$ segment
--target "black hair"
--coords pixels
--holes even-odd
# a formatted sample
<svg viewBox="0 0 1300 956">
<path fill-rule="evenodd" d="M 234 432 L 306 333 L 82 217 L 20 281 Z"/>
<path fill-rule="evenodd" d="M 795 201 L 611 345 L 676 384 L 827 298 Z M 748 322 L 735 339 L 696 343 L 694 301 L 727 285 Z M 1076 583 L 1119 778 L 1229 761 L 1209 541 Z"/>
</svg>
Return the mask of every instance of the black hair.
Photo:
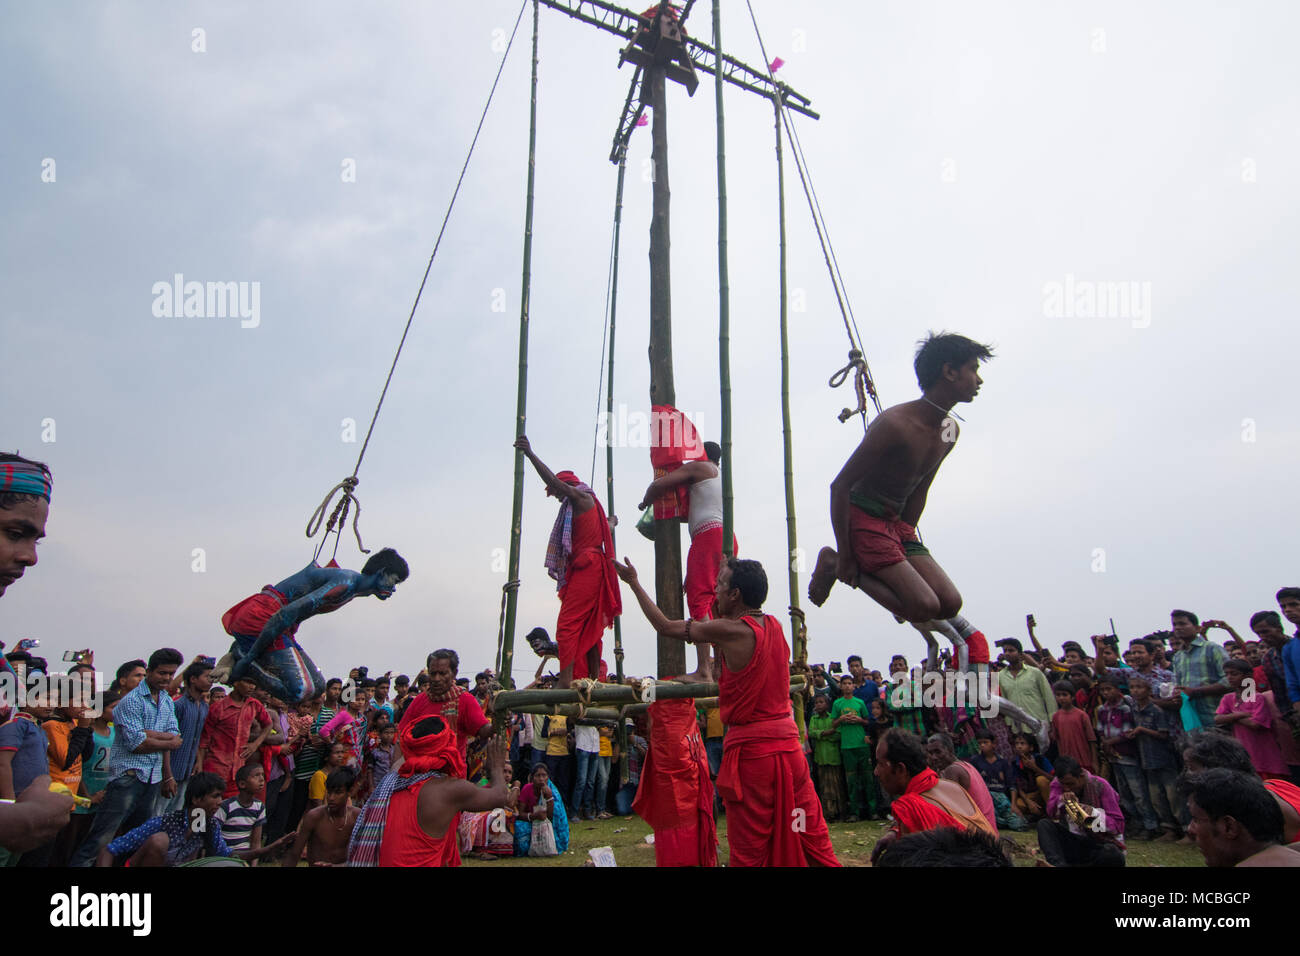
<svg viewBox="0 0 1300 956">
<path fill-rule="evenodd" d="M 1263 621 L 1273 626 L 1282 628 L 1281 617 L 1278 611 L 1271 610 L 1257 612 L 1252 615 L 1249 621 L 1249 627 L 1254 628 L 1257 623 Z M 1300 597 L 1299 593 L 1296 597 Z"/>
<path fill-rule="evenodd" d="M 974 359 L 985 361 L 993 357 L 992 348 L 961 335 L 947 332 L 939 333 L 930 332 L 925 339 L 920 341 L 913 363 L 919 386 L 926 391 L 941 378 L 945 364 L 957 369 Z"/>
<path fill-rule="evenodd" d="M 123 695 L 121 691 L 114 689 L 108 689 L 103 692 L 100 705 L 101 711 L 106 708 L 116 703 L 121 699 Z"/>
<path fill-rule="evenodd" d="M 1039 746 L 1036 737 L 1032 734 L 1024 732 L 1018 732 L 1011 735 L 1011 742 L 1013 746 L 1019 740 L 1023 739 L 1029 744 L 1031 754 L 1039 754 Z"/>
<path fill-rule="evenodd" d="M 326 683 L 326 691 L 330 687 L 337 684 L 341 686 L 344 681 L 340 678 L 334 677 L 336 678 L 330 678 Z"/>
<path fill-rule="evenodd" d="M 407 674 L 400 674 L 392 680 L 394 684 L 400 686 L 408 686 L 412 682 Z"/>
<path fill-rule="evenodd" d="M 22 503 L 40 500 L 46 500 L 44 496 L 32 493 L 5 491 L 0 493 L 0 510 L 10 510 Z M 52 477 L 49 467 L 43 463 L 28 459 L 13 453 L 0 453 L 0 464 L 8 463 L 34 465 L 42 471 L 47 481 L 52 481 Z"/>
<path fill-rule="evenodd" d="M 1131 690 L 1134 684 L 1140 684 L 1149 688 L 1152 688 L 1152 681 L 1148 678 L 1136 672 L 1128 676 L 1128 682 L 1130 690 Z"/>
<path fill-rule="evenodd" d="M 191 775 L 185 791 L 185 806 L 190 807 L 198 800 L 203 798 L 215 791 L 225 793 L 225 781 L 223 777 L 217 774 L 209 772 L 199 772 Z"/>
<path fill-rule="evenodd" d="M 242 783 L 251 777 L 254 773 L 263 769 L 260 764 L 247 764 L 237 769 L 235 776 L 236 783 Z"/>
<path fill-rule="evenodd" d="M 756 560 L 731 557 L 726 561 L 731 573 L 731 587 L 740 591 L 742 601 L 749 607 L 755 609 L 761 608 L 768 594 L 768 580 L 762 565 Z"/>
<path fill-rule="evenodd" d="M 1154 654 L 1155 649 L 1154 642 L 1146 638 L 1136 638 L 1130 641 L 1129 646 L 1131 650 L 1135 646 L 1141 646 L 1149 654 Z"/>
<path fill-rule="evenodd" d="M 721 445 L 711 441 L 705 441 L 703 447 L 708 461 L 716 465 L 720 463 L 722 452 Z"/>
<path fill-rule="evenodd" d="M 1054 771 L 1056 779 L 1060 780 L 1066 776 L 1072 776 L 1078 778 L 1082 777 L 1083 770 L 1078 760 L 1068 755 L 1061 755 L 1056 761 L 1054 765 Z"/>
<path fill-rule="evenodd" d="M 446 648 L 442 648 L 434 651 L 429 654 L 426 661 L 426 668 L 431 671 L 434 660 L 444 659 L 449 661 L 453 674 L 458 674 L 459 668 L 459 657 L 456 651 Z"/>
<path fill-rule="evenodd" d="M 1285 599 L 1300 599 L 1300 587 L 1284 587 L 1276 592 L 1275 600 L 1280 602 Z"/>
<path fill-rule="evenodd" d="M 490 679 L 490 675 L 485 671 L 475 674 L 475 681 L 477 682 L 479 679 L 488 680 Z"/>
<path fill-rule="evenodd" d="M 1211 820 L 1217 820 L 1230 815 L 1257 841 L 1265 843 L 1281 843 L 1284 829 L 1283 815 L 1274 797 L 1256 775 L 1220 768 L 1184 776 L 1180 783 L 1180 789 L 1195 802 Z"/>
<path fill-rule="evenodd" d="M 976 729 L 974 736 L 975 740 L 985 740 L 994 741 L 995 737 L 993 733 L 986 728 L 980 728 Z"/>
<path fill-rule="evenodd" d="M 1243 745 L 1233 737 L 1214 731 L 1196 731 L 1191 734 L 1186 750 L 1190 751 L 1191 758 L 1204 769 L 1225 769 L 1254 774 L 1254 768 L 1249 754 Z"/>
<path fill-rule="evenodd" d="M 1179 617 L 1186 618 L 1191 624 L 1199 626 L 1199 620 L 1196 614 L 1182 609 L 1175 609 L 1170 612 L 1171 619 Z"/>
<path fill-rule="evenodd" d="M 119 666 L 115 674 L 115 684 L 123 682 L 132 672 L 138 668 L 148 669 L 145 661 L 141 659 L 137 659 L 126 662 Z"/>
<path fill-rule="evenodd" d="M 151 671 L 163 666 L 169 665 L 178 666 L 184 663 L 184 657 L 178 649 L 165 647 L 156 650 L 150 657 L 146 669 Z"/>
<path fill-rule="evenodd" d="M 1222 661 L 1222 666 L 1225 671 L 1231 670 L 1249 675 L 1253 672 L 1253 667 L 1248 661 L 1241 659 L 1229 658 Z"/>
<path fill-rule="evenodd" d="M 356 774 L 351 768 L 343 767 L 335 770 L 328 774 L 325 781 L 325 787 L 327 792 L 349 791 L 356 779 Z"/>
<path fill-rule="evenodd" d="M 1121 684 L 1115 676 L 1106 673 L 1097 676 L 1096 683 L 1098 686 L 1105 685 L 1109 685 L 1119 689 Z M 1073 692 L 1073 687 L 1070 691 Z"/>
<path fill-rule="evenodd" d="M 1052 689 L 1054 693 L 1063 692 L 1073 696 L 1075 689 L 1073 685 L 1068 680 L 1058 680 L 1052 684 Z"/>
<path fill-rule="evenodd" d="M 409 567 L 406 561 L 392 548 L 384 548 L 369 557 L 362 569 L 362 574 L 367 575 L 375 573 L 391 573 L 397 576 L 399 582 L 407 579 L 409 575 Z"/>
<path fill-rule="evenodd" d="M 880 737 L 885 744 L 885 758 L 892 764 L 902 764 L 912 776 L 922 773 L 928 766 L 923 745 L 915 735 L 899 728 L 891 728 Z"/>
<path fill-rule="evenodd" d="M 862 658 L 858 654 L 853 654 L 846 658 L 846 665 L 851 665 L 855 661 L 861 664 L 863 663 Z"/>
<path fill-rule="evenodd" d="M 367 677 L 358 682 L 357 687 L 362 690 L 373 689 L 376 685 L 376 680 Z"/>
<path fill-rule="evenodd" d="M 208 663 L 204 661 L 195 661 L 188 665 L 183 672 L 182 677 L 184 683 L 188 684 L 193 678 L 198 677 L 209 671 L 213 670 L 214 665 Z"/>
<path fill-rule="evenodd" d="M 976 830 L 963 830 L 953 827 L 939 827 L 908 834 L 894 841 L 884 850 L 875 865 L 882 867 L 1010 867 L 1014 864 L 1004 851 L 1000 842 L 989 834 Z"/>
</svg>

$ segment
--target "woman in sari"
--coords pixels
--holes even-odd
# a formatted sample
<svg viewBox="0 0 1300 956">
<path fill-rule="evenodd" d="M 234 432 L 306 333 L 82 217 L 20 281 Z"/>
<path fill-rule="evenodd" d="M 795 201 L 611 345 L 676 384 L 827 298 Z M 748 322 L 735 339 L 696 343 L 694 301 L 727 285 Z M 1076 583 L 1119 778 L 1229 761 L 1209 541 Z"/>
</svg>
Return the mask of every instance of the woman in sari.
<svg viewBox="0 0 1300 956">
<path fill-rule="evenodd" d="M 569 829 L 566 811 L 558 790 L 550 780 L 546 765 L 540 763 L 533 768 L 531 782 L 524 787 L 519 799 L 519 812 L 515 823 L 514 856 L 543 855 L 553 855 L 549 853 L 529 853 L 533 848 L 534 826 L 540 828 L 546 825 L 553 831 L 555 851 L 554 855 L 562 854 L 567 850 L 569 839 Z"/>
<path fill-rule="evenodd" d="M 462 856 L 472 855 L 479 860 L 487 860 L 514 855 L 515 834 L 518 805 L 521 795 L 519 785 L 513 781 L 513 768 L 506 762 L 503 774 L 507 795 L 505 807 L 483 812 L 462 813 L 458 825 L 459 848 Z M 485 779 L 478 785 L 487 786 L 489 782 Z"/>
</svg>

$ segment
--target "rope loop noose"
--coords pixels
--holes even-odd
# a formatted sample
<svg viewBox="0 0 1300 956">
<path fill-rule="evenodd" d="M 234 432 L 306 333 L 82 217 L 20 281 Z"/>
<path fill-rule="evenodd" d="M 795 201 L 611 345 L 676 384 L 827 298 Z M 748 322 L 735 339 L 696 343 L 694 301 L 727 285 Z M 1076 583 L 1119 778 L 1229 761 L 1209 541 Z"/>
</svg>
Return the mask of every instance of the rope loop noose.
<svg viewBox="0 0 1300 956">
<path fill-rule="evenodd" d="M 838 419 L 842 424 L 857 415 L 863 416 L 864 422 L 868 411 L 868 396 L 876 399 L 876 390 L 867 368 L 863 353 L 856 347 L 849 350 L 847 364 L 832 375 L 827 384 L 832 388 L 837 388 L 844 384 L 852 373 L 857 401 L 856 409 L 845 408 L 838 414 Z"/>
<path fill-rule="evenodd" d="M 359 549 L 362 553 L 369 554 L 369 550 L 364 548 L 360 534 L 358 523 L 362 505 L 354 493 L 359 481 L 355 474 L 347 477 L 331 488 L 310 518 L 306 528 L 306 537 L 314 538 L 324 522 L 325 531 L 313 557 L 318 560 L 331 533 L 337 532 L 333 554 L 336 555 L 342 530 L 346 525 L 349 511 L 355 503 L 352 525 Z M 336 495 L 340 496 L 326 522 L 325 515 Z"/>
</svg>

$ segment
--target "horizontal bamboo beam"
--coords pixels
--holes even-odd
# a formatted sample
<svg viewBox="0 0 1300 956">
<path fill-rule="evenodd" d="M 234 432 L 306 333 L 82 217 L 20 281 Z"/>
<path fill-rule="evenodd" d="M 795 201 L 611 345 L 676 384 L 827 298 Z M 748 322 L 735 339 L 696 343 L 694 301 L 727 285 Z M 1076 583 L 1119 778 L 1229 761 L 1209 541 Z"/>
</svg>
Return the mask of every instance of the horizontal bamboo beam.
<svg viewBox="0 0 1300 956">
<path fill-rule="evenodd" d="M 616 721 L 622 716 L 620 709 L 610 708 L 588 708 L 584 710 L 581 704 L 530 704 L 510 708 L 513 713 L 579 718 L 600 719 Z"/>
<path fill-rule="evenodd" d="M 566 714 L 561 710 L 532 711 L 528 708 L 534 706 L 553 707 L 557 705 L 580 704 L 585 700 L 578 690 L 571 689 L 531 689 L 497 692 L 492 699 L 493 712 L 512 711 L 522 713 L 547 713 Z M 710 699 L 716 703 L 719 691 L 716 683 L 700 683 L 657 682 L 653 693 L 656 700 L 693 699 Z M 590 691 L 589 700 L 594 704 L 637 704 L 646 702 L 641 698 L 639 686 L 610 684 L 595 684 Z M 805 678 L 797 676 L 790 680 L 791 693 L 803 690 Z M 593 708 L 588 708 L 586 713 L 593 716 Z"/>
</svg>

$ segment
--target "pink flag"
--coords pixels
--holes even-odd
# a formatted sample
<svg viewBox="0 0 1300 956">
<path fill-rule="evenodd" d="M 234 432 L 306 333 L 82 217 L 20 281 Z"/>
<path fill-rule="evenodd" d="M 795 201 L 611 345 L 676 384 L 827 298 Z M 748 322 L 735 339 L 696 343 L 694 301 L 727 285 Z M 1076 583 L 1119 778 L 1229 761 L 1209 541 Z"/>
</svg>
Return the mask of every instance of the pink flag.
<svg viewBox="0 0 1300 956">
<path fill-rule="evenodd" d="M 642 127 L 648 124 L 648 118 L 643 112 L 638 118 L 636 124 L 637 127 Z"/>
<path fill-rule="evenodd" d="M 779 57 L 775 57 L 769 66 L 770 72 L 774 73 L 777 71 L 783 66 L 785 61 Z"/>
</svg>

